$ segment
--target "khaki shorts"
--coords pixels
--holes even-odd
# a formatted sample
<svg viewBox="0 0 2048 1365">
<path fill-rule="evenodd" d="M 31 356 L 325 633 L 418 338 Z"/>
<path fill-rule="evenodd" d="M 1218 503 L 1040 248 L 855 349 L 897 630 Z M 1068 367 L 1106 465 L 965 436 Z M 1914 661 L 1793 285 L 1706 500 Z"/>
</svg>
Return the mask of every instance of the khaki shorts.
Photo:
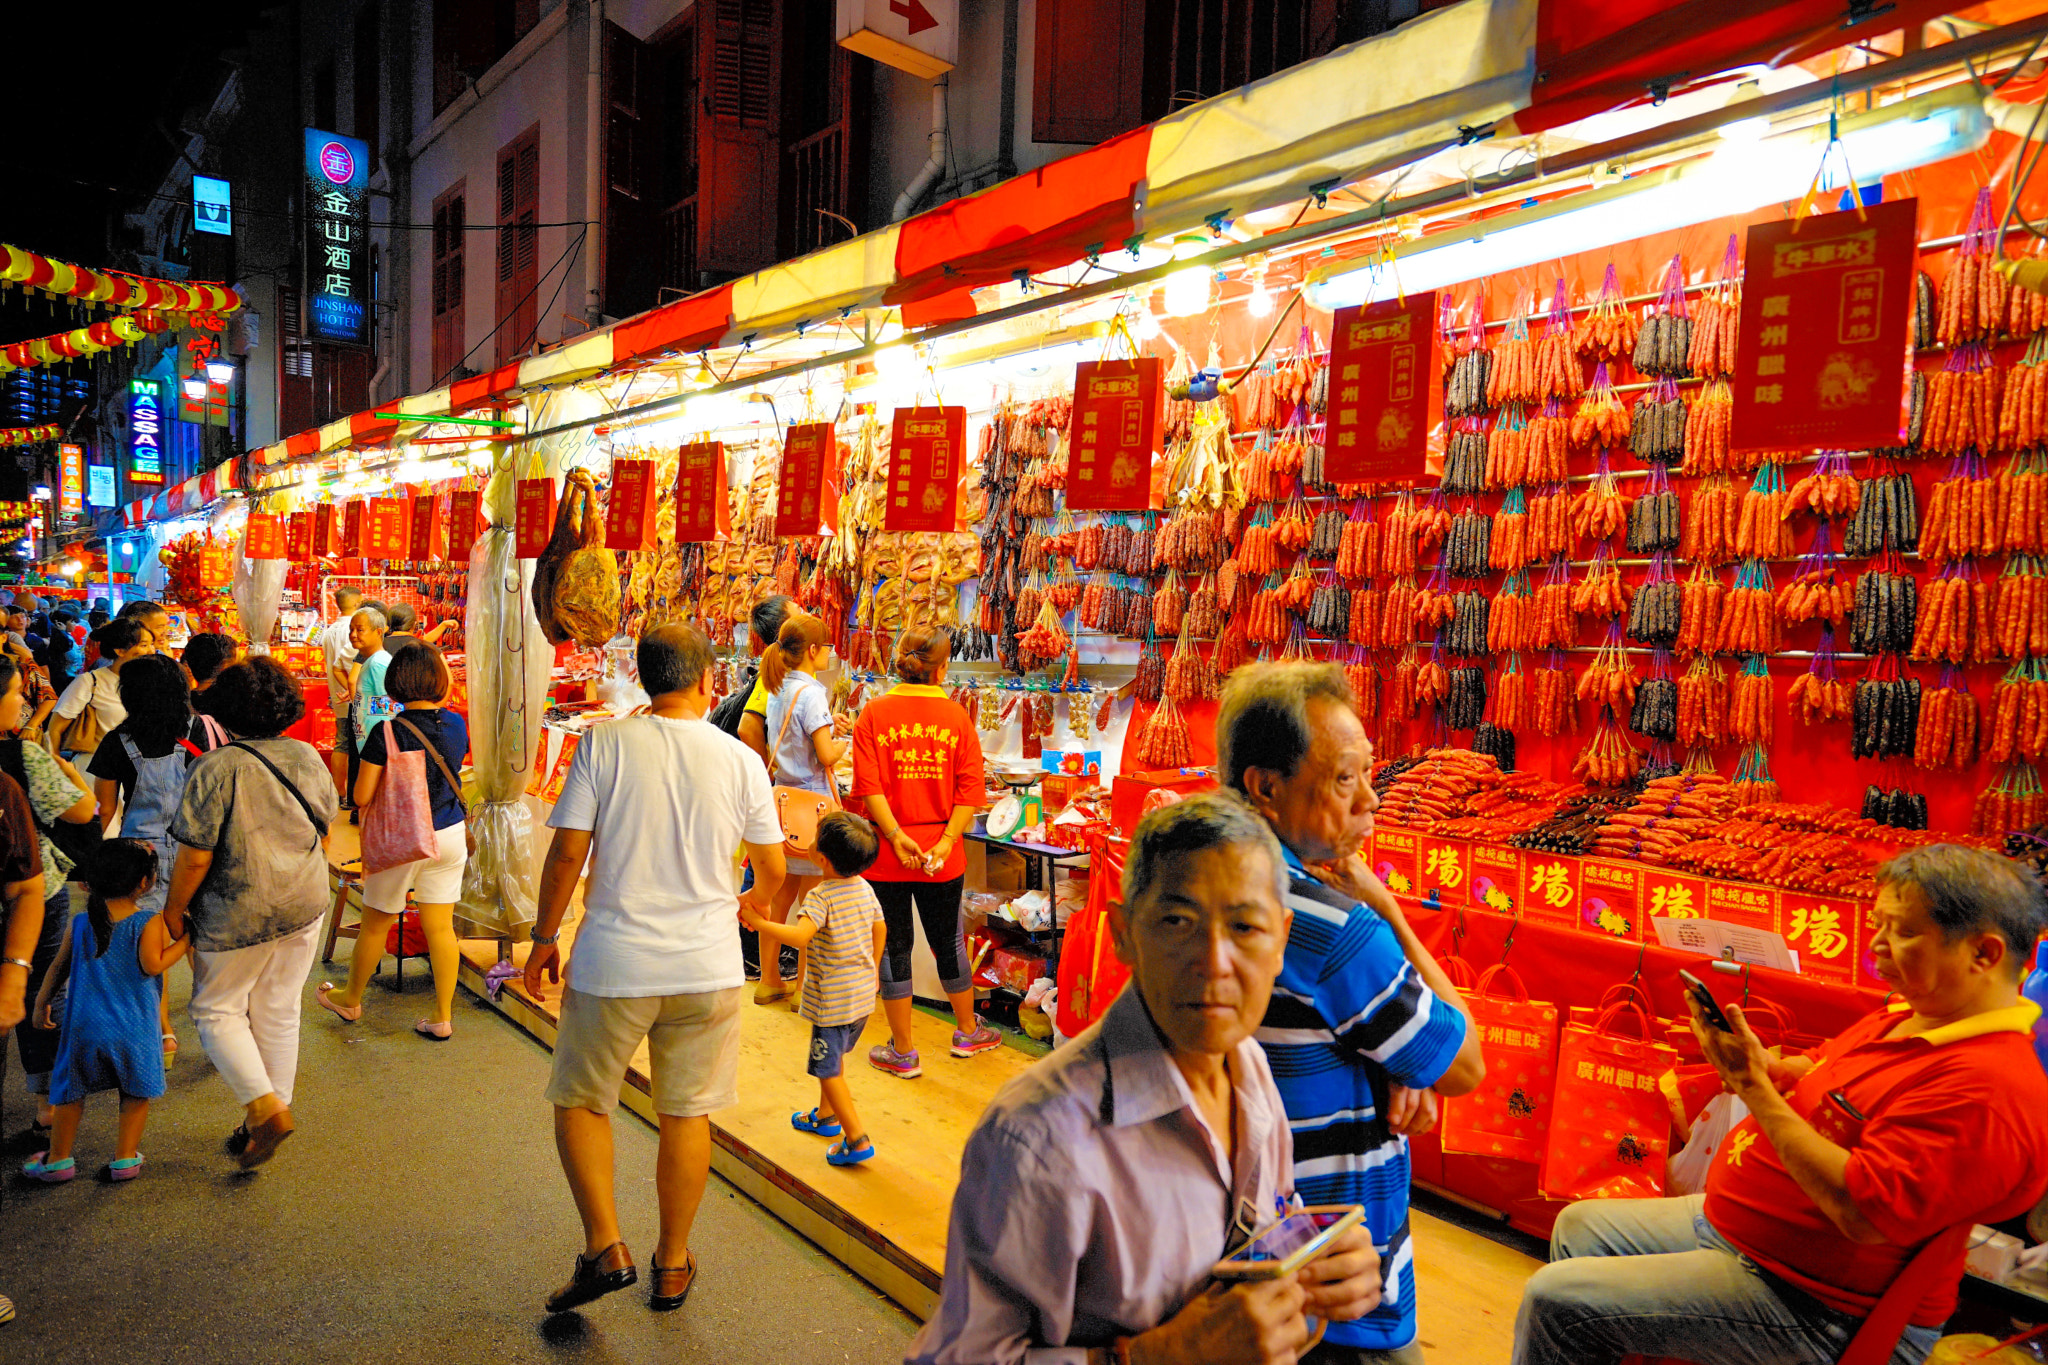
<svg viewBox="0 0 2048 1365">
<path fill-rule="evenodd" d="M 739 1017 L 742 987 L 712 992 L 649 997 L 600 997 L 565 988 L 547 1098 L 552 1105 L 608 1114 L 614 1109 L 636 1049 L 644 1038 L 649 1044 L 652 1099 L 657 1114 L 674 1117 L 698 1117 L 736 1104 L 740 1033 Z"/>
</svg>

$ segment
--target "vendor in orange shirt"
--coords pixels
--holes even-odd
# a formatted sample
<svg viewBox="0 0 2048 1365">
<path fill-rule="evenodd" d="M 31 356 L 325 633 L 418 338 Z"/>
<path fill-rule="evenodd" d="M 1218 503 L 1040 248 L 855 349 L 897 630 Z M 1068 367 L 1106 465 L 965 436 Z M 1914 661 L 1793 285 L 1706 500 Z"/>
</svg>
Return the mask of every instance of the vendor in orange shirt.
<svg viewBox="0 0 2048 1365">
<path fill-rule="evenodd" d="M 1936 1240 L 1934 1259 L 1888 1301 L 1909 1309 L 1888 1359 L 1895 1365 L 1923 1360 L 1953 1309 L 1966 1251 L 1962 1240 L 1936 1241 L 1960 1225 L 1998 1222 L 2027 1212 L 2048 1187 L 2048 1080 L 2035 1056 L 2030 1030 L 2041 1011 L 2018 993 L 2026 962 L 2048 919 L 2043 887 L 2024 865 L 1979 849 L 1933 844 L 1904 852 L 1879 868 L 1873 951 L 1878 972 L 1901 997 L 1806 1055 L 1773 1059 L 1734 1005 L 1723 1005 L 1732 1033 L 1709 1027 L 1694 1004 L 1694 1030 L 1724 1083 L 1750 1110 L 1718 1149 L 1703 1195 L 1651 1200 L 1591 1200 L 1566 1208 L 1552 1235 L 1551 1262 L 1530 1279 L 1516 1326 L 1515 1365 L 1611 1365 L 1627 1355 L 1674 1356 L 1702 1365 L 1789 1365 L 1836 1360 L 1922 1246 Z"/>
<path fill-rule="evenodd" d="M 869 1051 L 872 1065 L 906 1080 L 922 1074 L 913 1034 L 911 958 L 914 943 L 913 908 L 922 922 L 957 1023 L 950 1051 L 955 1057 L 969 1057 L 1000 1045 L 1000 1035 L 977 1019 L 962 930 L 961 905 L 965 868 L 963 836 L 983 798 L 983 758 L 973 718 L 942 689 L 951 643 L 943 629 L 911 627 L 900 635 L 894 665 L 900 684 L 865 707 L 853 730 L 854 766 L 852 798 L 863 803 L 883 839 L 879 859 L 865 874 L 882 906 L 888 931 L 879 987 L 893 1037 Z"/>
</svg>

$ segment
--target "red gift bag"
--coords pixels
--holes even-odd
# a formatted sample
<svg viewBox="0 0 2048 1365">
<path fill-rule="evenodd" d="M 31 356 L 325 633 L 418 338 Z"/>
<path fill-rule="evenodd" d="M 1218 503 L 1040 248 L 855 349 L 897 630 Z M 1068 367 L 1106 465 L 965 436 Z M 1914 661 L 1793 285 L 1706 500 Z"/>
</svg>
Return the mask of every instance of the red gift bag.
<svg viewBox="0 0 2048 1365">
<path fill-rule="evenodd" d="M 1444 1101 L 1441 1119 L 1442 1149 L 1447 1155 L 1473 1155 L 1529 1162 L 1541 1161 L 1550 1120 L 1560 1013 L 1555 1003 L 1531 1001 L 1519 974 L 1503 964 L 1487 968 L 1466 1000 L 1474 1029 L 1480 1030 L 1487 1074 L 1479 1088 L 1468 1095 Z"/>
<path fill-rule="evenodd" d="M 1129 968 L 1116 956 L 1109 922 L 1110 906 L 1120 887 L 1128 840 L 1098 834 L 1090 841 L 1091 867 L 1088 898 L 1081 911 L 1070 918 L 1059 959 L 1055 1023 L 1062 1036 L 1073 1037 L 1102 1015 L 1124 987 L 1130 976 Z"/>
<path fill-rule="evenodd" d="M 1609 1005 L 1589 1026 L 1573 1023 L 1565 1028 L 1559 1054 L 1553 1114 L 1544 1150 L 1538 1189 L 1548 1198 L 1571 1201 L 1590 1198 L 1662 1197 L 1671 1123 L 1658 1079 L 1676 1063 L 1676 1053 L 1658 1040 L 1648 1015 L 1631 999 Z M 1630 1037 L 1613 1027 L 1622 1016 L 1633 1016 L 1638 1036 Z"/>
</svg>

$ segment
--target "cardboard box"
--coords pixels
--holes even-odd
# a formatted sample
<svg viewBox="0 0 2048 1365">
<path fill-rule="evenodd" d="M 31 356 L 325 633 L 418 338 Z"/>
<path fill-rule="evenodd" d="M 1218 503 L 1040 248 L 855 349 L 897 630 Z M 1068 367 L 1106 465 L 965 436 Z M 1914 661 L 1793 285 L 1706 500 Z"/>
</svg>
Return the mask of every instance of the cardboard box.
<svg viewBox="0 0 2048 1365">
<path fill-rule="evenodd" d="M 999 986 L 1021 993 L 1028 991 L 1033 982 L 1046 974 L 1046 959 L 1043 955 L 1023 949 L 997 948 L 992 952 L 991 963 L 992 975 Z"/>
<path fill-rule="evenodd" d="M 1018 895 L 1031 888 L 1027 885 L 1029 872 L 1027 856 L 1014 850 L 982 844 L 984 852 L 984 886 L 987 890 Z"/>
<path fill-rule="evenodd" d="M 1113 781 L 1111 803 L 1111 824 L 1118 833 L 1127 837 L 1133 832 L 1141 817 L 1144 801 L 1155 790 L 1166 789 L 1188 794 L 1209 790 L 1218 785 L 1214 775 L 1209 769 L 1188 768 L 1180 769 L 1143 771 L 1118 775 Z"/>
</svg>

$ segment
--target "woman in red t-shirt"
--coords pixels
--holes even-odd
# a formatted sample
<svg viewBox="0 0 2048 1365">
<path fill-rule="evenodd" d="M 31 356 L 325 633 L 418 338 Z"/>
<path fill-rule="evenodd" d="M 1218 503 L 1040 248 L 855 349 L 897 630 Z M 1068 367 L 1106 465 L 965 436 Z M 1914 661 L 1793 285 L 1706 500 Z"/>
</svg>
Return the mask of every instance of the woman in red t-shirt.
<svg viewBox="0 0 2048 1365">
<path fill-rule="evenodd" d="M 951 1055 L 968 1057 L 1000 1045 L 1000 1036 L 976 1017 L 960 912 L 965 866 L 962 838 L 983 798 L 983 758 L 973 719 L 942 690 L 951 641 L 942 630 L 912 628 L 900 636 L 894 665 L 901 684 L 865 706 L 855 726 L 853 798 L 863 802 L 883 839 L 879 859 L 865 874 L 882 908 L 888 932 L 879 988 L 893 1037 L 870 1050 L 875 1067 L 907 1079 L 922 1074 L 912 1034 L 911 954 L 914 943 L 913 908 L 922 922 L 956 1020 Z"/>
</svg>

